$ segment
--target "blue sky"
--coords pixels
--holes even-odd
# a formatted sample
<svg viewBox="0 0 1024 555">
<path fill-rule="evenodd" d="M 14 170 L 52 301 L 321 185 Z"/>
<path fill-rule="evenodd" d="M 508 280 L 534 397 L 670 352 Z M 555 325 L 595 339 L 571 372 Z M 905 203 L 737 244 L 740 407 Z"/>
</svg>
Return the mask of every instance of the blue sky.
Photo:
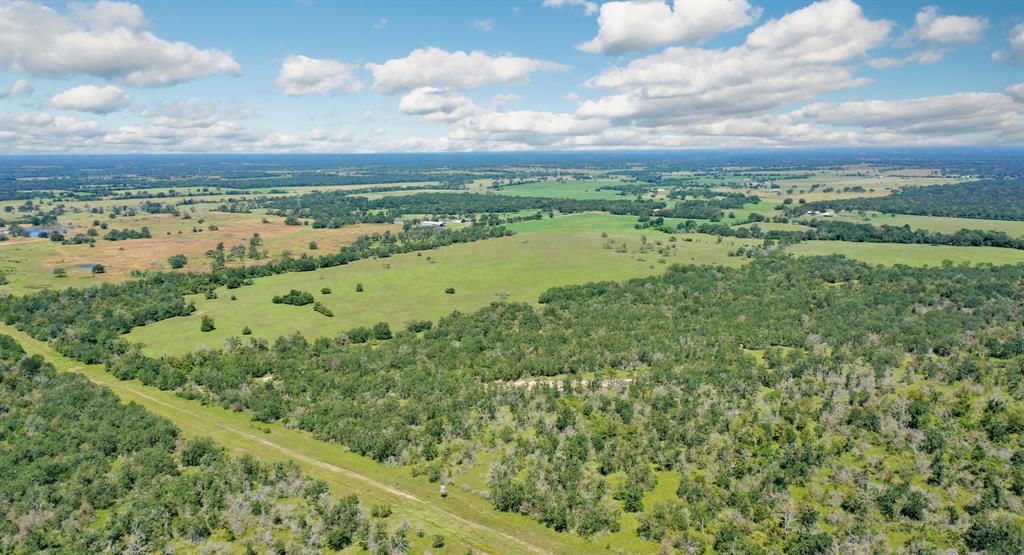
<svg viewBox="0 0 1024 555">
<path fill-rule="evenodd" d="M 289 2 L 4 3 L 1 8 L 0 150 L 7 152 L 220 152 L 466 150 L 923 145 L 1024 143 L 1024 11 L 1015 2 L 763 2 L 740 0 L 593 3 L 579 0 L 520 2 L 331 2 L 309 0 Z"/>
</svg>

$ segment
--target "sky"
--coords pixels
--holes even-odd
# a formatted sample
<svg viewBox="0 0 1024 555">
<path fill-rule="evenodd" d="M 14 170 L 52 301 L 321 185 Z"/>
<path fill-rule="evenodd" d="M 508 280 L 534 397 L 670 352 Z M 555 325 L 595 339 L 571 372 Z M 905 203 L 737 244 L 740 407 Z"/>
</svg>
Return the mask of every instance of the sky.
<svg viewBox="0 0 1024 555">
<path fill-rule="evenodd" d="M 379 2 L 295 1 L 29 2 L 0 0 L 0 153 L 121 153 L 547 151 L 630 149 L 784 148 L 982 145 L 1024 146 L 1024 4 L 1010 1 L 972 2 L 727 0 L 655 0 L 639 1 L 541 0 L 518 2 Z"/>
</svg>

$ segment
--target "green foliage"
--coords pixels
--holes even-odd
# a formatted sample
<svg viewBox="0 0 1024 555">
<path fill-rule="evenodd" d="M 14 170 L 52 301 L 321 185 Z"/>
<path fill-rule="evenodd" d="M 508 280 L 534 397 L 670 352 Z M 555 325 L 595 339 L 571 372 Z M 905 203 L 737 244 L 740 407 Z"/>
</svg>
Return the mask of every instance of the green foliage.
<svg viewBox="0 0 1024 555">
<path fill-rule="evenodd" d="M 200 326 L 200 330 L 203 332 L 209 332 L 215 330 L 215 325 L 213 319 L 207 315 L 203 315 Z"/>
<path fill-rule="evenodd" d="M 318 484 L 305 478 L 294 464 L 265 465 L 251 457 L 231 458 L 209 438 L 190 439 L 178 454 L 174 451 L 180 434 L 169 421 L 152 415 L 136 404 L 123 404 L 110 392 L 73 373 L 61 374 L 38 356 L 28 357 L 14 339 L 0 334 L 0 438 L 0 476 L 5 487 L 0 488 L 0 552 L 15 553 L 172 552 L 190 544 L 197 551 L 222 551 L 224 539 L 244 538 L 249 548 L 320 552 L 326 547 L 341 548 L 368 534 L 368 522 L 354 495 L 335 503 Z M 326 529 L 326 535 L 293 534 L 294 529 Z"/>
<path fill-rule="evenodd" d="M 188 259 L 185 255 L 181 254 L 177 254 L 169 257 L 168 260 L 169 266 L 173 269 L 179 269 L 184 267 L 188 264 Z"/>
<path fill-rule="evenodd" d="M 303 306 L 314 302 L 314 298 L 312 294 L 308 292 L 293 289 L 284 295 L 277 295 L 272 298 L 272 302 L 275 304 L 287 304 L 295 306 Z"/>
<path fill-rule="evenodd" d="M 334 315 L 332 311 L 326 306 L 319 302 L 315 302 L 313 307 L 315 311 L 327 317 L 333 317 Z"/>
<path fill-rule="evenodd" d="M 455 471 L 458 449 L 496 450 L 486 485 L 497 510 L 523 513 L 555 529 L 590 535 L 617 528 L 619 506 L 638 511 L 643 537 L 718 543 L 736 550 L 755 547 L 724 524 L 740 514 L 775 544 L 803 554 L 826 548 L 834 538 L 852 535 L 870 544 L 914 522 L 938 534 L 914 535 L 926 545 L 963 548 L 962 530 L 935 516 L 953 511 L 981 518 L 1009 506 L 1017 478 L 1008 459 L 990 455 L 1022 441 L 1018 418 L 1024 390 L 1018 359 L 990 358 L 987 348 L 1022 331 L 1023 267 L 876 268 L 839 258 L 764 258 L 740 268 L 672 267 L 663 276 L 551 289 L 541 297 L 542 309 L 500 302 L 474 313 L 453 313 L 428 329 L 361 346 L 391 334 L 357 327 L 338 339 L 309 342 L 299 336 L 163 360 L 158 365 L 114 363 L 117 374 L 155 384 L 179 382 L 161 377 L 166 371 L 223 407 L 238 403 L 259 420 L 280 418 L 303 406 L 298 426 L 380 461 L 404 462 L 431 478 Z M 656 482 L 652 469 L 679 473 L 679 506 L 660 501 L 648 508 L 642 499 Z M 815 503 L 782 529 L 770 518 L 793 501 L 791 491 L 810 488 Z M 949 479 L 980 493 L 969 509 L 947 493 Z M 816 527 L 827 515 L 846 515 L 825 534 Z M 884 463 L 857 467 L 855 453 L 870 453 Z M 928 461 L 943 453 L 929 473 L 920 474 L 918 460 Z M 941 486 L 926 483 L 937 467 L 943 475 Z M 609 488 L 606 476 L 618 473 L 621 487 Z M 974 391 L 982 386 L 992 390 L 983 400 Z M 274 381 L 260 380 L 273 370 Z"/>
</svg>

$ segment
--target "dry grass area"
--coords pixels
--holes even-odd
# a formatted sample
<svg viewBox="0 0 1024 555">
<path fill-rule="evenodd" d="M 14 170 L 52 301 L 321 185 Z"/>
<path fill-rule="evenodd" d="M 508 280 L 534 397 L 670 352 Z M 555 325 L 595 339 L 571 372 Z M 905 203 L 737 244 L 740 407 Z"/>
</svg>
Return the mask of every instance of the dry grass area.
<svg viewBox="0 0 1024 555">
<path fill-rule="evenodd" d="M 271 258 L 288 251 L 297 256 L 304 252 L 314 254 L 336 250 L 364 235 L 386 231 L 399 232 L 401 226 L 381 224 L 363 224 L 334 229 L 314 229 L 308 226 L 286 226 L 282 217 L 253 214 L 235 214 L 208 212 L 201 218 L 184 219 L 164 214 L 124 217 L 106 221 L 111 229 L 139 229 L 144 226 L 149 227 L 154 238 L 119 241 L 109 241 L 98 238 L 94 246 L 53 244 L 53 255 L 40 262 L 50 271 L 55 267 L 75 268 L 82 265 L 103 264 L 107 269 L 106 278 L 113 280 L 123 279 L 134 269 L 166 269 L 166 260 L 170 255 L 183 254 L 190 260 L 186 270 L 204 271 L 209 269 L 209 260 L 204 254 L 222 242 L 227 250 L 238 244 L 246 245 L 255 233 L 262 238 L 262 247 Z M 318 244 L 318 251 L 312 251 L 308 248 L 312 240 Z M 78 226 L 71 233 L 83 232 L 88 226 Z M 246 265 L 260 262 L 245 260 Z M 237 265 L 242 263 L 234 261 L 228 265 Z M 101 237 L 107 231 L 100 230 Z M 212 224 L 217 230 L 210 230 Z"/>
</svg>

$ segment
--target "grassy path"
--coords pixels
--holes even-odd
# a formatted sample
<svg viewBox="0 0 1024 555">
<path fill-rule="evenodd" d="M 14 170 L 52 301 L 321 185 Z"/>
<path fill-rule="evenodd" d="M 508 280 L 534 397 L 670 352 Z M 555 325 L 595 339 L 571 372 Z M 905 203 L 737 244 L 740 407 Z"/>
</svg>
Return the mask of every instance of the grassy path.
<svg viewBox="0 0 1024 555">
<path fill-rule="evenodd" d="M 28 354 L 41 354 L 60 370 L 81 373 L 95 383 L 109 388 L 125 402 L 135 402 L 175 423 L 186 437 L 208 436 L 236 454 L 248 453 L 266 462 L 293 460 L 312 478 L 325 480 L 336 495 L 356 493 L 364 503 L 385 503 L 391 505 L 398 520 L 407 519 L 414 528 L 421 527 L 429 534 L 442 533 L 449 541 L 443 552 L 462 553 L 467 547 L 487 553 L 570 553 L 593 552 L 603 547 L 574 535 L 557 533 L 524 516 L 495 511 L 487 500 L 451 487 L 447 498 L 441 499 L 436 485 L 412 476 L 408 469 L 381 464 L 355 454 L 338 445 L 320 441 L 301 431 L 287 429 L 283 425 L 255 423 L 242 414 L 180 398 L 172 393 L 143 385 L 137 381 L 120 381 L 99 365 L 86 365 L 59 354 L 47 345 L 10 326 L 0 324 L 0 332 L 18 340 Z"/>
</svg>

